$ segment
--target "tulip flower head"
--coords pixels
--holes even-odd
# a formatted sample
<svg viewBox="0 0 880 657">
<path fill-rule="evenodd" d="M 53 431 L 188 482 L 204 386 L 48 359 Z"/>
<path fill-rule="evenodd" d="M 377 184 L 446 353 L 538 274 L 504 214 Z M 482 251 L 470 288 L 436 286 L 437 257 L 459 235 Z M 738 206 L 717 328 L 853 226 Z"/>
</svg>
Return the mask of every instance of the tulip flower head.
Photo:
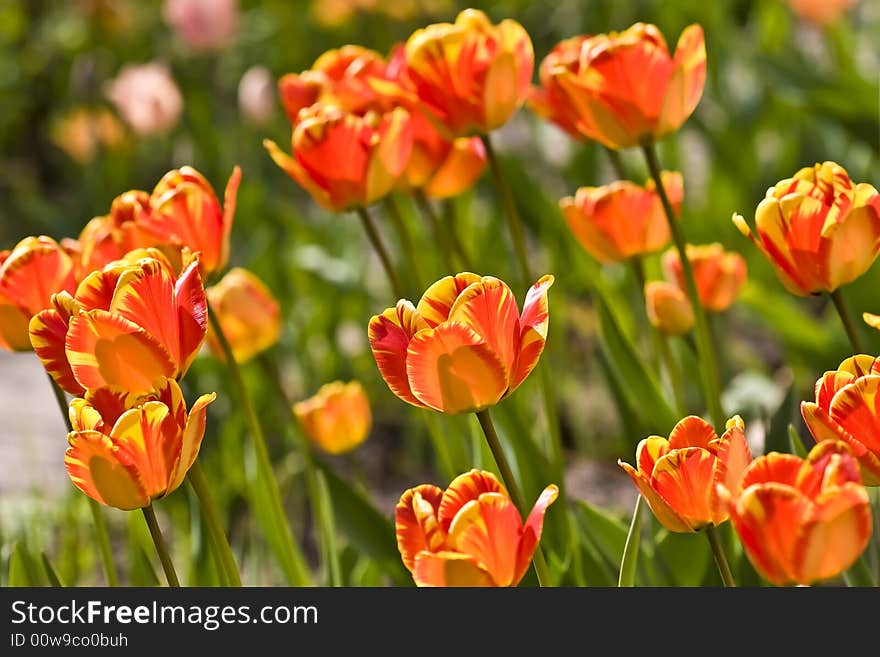
<svg viewBox="0 0 880 657">
<path fill-rule="evenodd" d="M 324 451 L 331 454 L 341 454 L 354 449 L 368 437 L 372 421 L 370 406 L 362 385 L 356 381 L 346 383 L 335 381 L 321 387 L 316 395 L 293 406 L 294 414 L 311 442 Z"/>
<path fill-rule="evenodd" d="M 654 182 L 650 181 L 643 187 L 628 181 L 618 181 L 602 187 L 583 187 L 577 190 L 576 195 L 560 199 L 559 205 L 570 229 L 584 249 L 602 263 L 623 261 L 631 257 L 644 255 L 662 249 L 670 240 L 670 230 Z M 683 198 L 683 186 L 681 173 L 663 171 L 661 176 L 666 192 L 675 211 L 679 211 Z"/>
<path fill-rule="evenodd" d="M 667 336 L 680 336 L 689 333 L 694 325 L 695 319 L 693 307 L 683 290 L 677 285 L 664 281 L 651 281 L 646 284 L 645 289 L 646 306 L 647 316 L 651 325 Z"/>
<path fill-rule="evenodd" d="M 725 433 L 719 438 L 711 426 L 700 417 L 690 416 L 680 421 L 673 429 L 668 440 L 659 436 L 646 437 L 639 443 L 636 453 L 637 468 L 619 460 L 618 463 L 631 478 L 661 524 L 672 532 L 696 532 L 710 525 L 719 525 L 728 519 L 728 513 L 718 497 L 716 485 L 720 483 L 734 491 L 745 468 L 751 461 L 751 455 L 745 439 L 743 421 L 737 416 L 727 421 Z"/>
<path fill-rule="evenodd" d="M 555 278 L 546 274 L 529 289 L 521 315 L 508 284 L 494 277 L 461 273 L 441 279 L 428 288 L 416 306 L 405 299 L 371 319 L 369 326 L 369 340 L 379 371 L 394 394 L 410 404 L 450 414 L 479 411 L 492 406 L 511 393 L 521 384 L 536 365 L 545 345 L 549 319 L 547 293 Z"/>
<path fill-rule="evenodd" d="M 281 329 L 280 309 L 278 302 L 263 282 L 248 270 L 237 267 L 232 269 L 214 285 L 207 288 L 206 293 L 211 309 L 216 315 L 225 336 L 230 344 L 235 360 L 241 364 L 277 344 Z M 207 345 L 214 357 L 223 358 L 223 352 L 212 327 L 208 326 Z"/>
<path fill-rule="evenodd" d="M 752 564 L 768 580 L 777 586 L 792 583 L 807 584 L 833 577 L 850 567 L 867 546 L 872 530 L 872 520 L 868 494 L 860 479 L 858 465 L 845 442 L 829 440 L 818 443 L 804 459 L 788 454 L 772 453 L 756 458 L 744 472 L 739 491 L 735 493 L 721 485 L 719 493 Z"/>
<path fill-rule="evenodd" d="M 52 296 L 52 308 L 42 311 L 31 319 L 29 327 L 32 346 L 47 371 L 63 389 L 72 394 L 82 396 L 85 390 L 114 386 L 136 395 L 150 392 L 163 377 L 178 378 L 186 372 L 204 340 L 207 327 L 206 298 L 196 258 L 191 258 L 178 277 L 166 258 L 156 249 L 133 251 L 127 257 L 91 274 L 78 285 L 74 296 L 64 291 Z"/>
<path fill-rule="evenodd" d="M 722 312 L 732 305 L 746 281 L 747 271 L 745 260 L 738 253 L 725 251 L 720 242 L 706 245 L 686 245 L 686 253 L 693 269 L 695 281 L 702 306 L 709 312 Z M 663 266 L 669 279 L 675 281 L 682 290 L 686 290 L 684 275 L 678 250 L 671 248 L 663 254 Z"/>
<path fill-rule="evenodd" d="M 638 23 L 623 31 L 568 39 L 557 45 L 539 66 L 541 88 L 532 95 L 531 106 L 534 111 L 556 123 L 568 133 L 595 140 L 609 148 L 618 149 L 651 143 L 676 130 L 689 118 L 701 98 L 706 74 L 706 56 L 703 30 L 698 24 L 691 25 L 681 33 L 674 55 L 670 55 L 665 39 L 655 25 Z"/>
<path fill-rule="evenodd" d="M 159 240 L 157 236 L 145 229 L 143 218 L 150 212 L 149 203 L 151 198 L 147 192 L 140 190 L 130 190 L 118 196 L 113 200 L 109 214 L 96 217 L 89 221 L 79 235 L 80 254 L 77 280 L 81 280 L 93 271 L 101 269 L 109 263 L 120 259 L 132 250 L 154 246 Z"/>
<path fill-rule="evenodd" d="M 51 306 L 51 299 L 54 293 L 75 290 L 75 263 L 68 253 L 54 240 L 46 236 L 24 238 L 10 251 L 0 251 L 0 349 L 12 351 L 27 351 L 32 349 L 28 334 L 28 323 L 32 316 Z"/>
<path fill-rule="evenodd" d="M 405 566 L 410 570 L 417 585 L 438 587 L 469 586 L 497 587 L 516 586 L 525 574 L 541 536 L 545 512 L 558 496 L 558 486 L 550 485 L 545 488 L 524 523 L 502 484 L 489 472 L 472 470 L 455 478 L 445 491 L 436 486 L 425 484 L 406 490 L 394 510 L 398 548 Z"/>
<path fill-rule="evenodd" d="M 781 181 L 769 189 L 755 212 L 756 236 L 741 215 L 735 214 L 733 220 L 738 229 L 753 242 L 772 263 L 779 279 L 790 292 L 802 296 L 824 292 L 830 292 L 858 278 L 868 270 L 880 252 L 880 196 L 875 188 L 865 183 L 853 184 L 844 168 L 833 162 L 826 162 L 799 170 L 792 178 Z"/>
<path fill-rule="evenodd" d="M 73 429 L 69 435 L 65 464 L 72 482 L 89 497 L 103 504 L 125 510 L 146 507 L 155 499 L 169 494 L 179 487 L 198 454 L 205 429 L 207 407 L 216 397 L 215 393 L 200 396 L 188 413 L 181 390 L 173 379 L 163 378 L 158 380 L 156 389 L 143 395 L 135 395 L 114 387 L 90 390 L 81 398 L 74 398 L 70 405 L 70 418 Z"/>
<path fill-rule="evenodd" d="M 863 484 L 871 486 L 880 485 L 880 359 L 865 355 L 856 355 L 844 360 L 836 370 L 827 372 L 816 383 L 816 401 L 801 403 L 801 411 L 808 428 L 816 441 L 841 440 L 847 444 L 860 465 Z"/>
</svg>

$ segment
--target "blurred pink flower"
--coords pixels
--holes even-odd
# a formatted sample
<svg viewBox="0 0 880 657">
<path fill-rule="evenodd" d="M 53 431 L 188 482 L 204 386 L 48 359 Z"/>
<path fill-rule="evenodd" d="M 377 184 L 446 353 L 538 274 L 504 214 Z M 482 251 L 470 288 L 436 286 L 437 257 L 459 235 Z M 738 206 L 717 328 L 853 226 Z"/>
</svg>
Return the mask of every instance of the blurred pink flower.
<svg viewBox="0 0 880 657">
<path fill-rule="evenodd" d="M 230 43 L 237 32 L 239 13 L 237 0 L 164 0 L 163 16 L 179 38 L 193 51 L 202 52 L 221 49 Z"/>
<path fill-rule="evenodd" d="M 165 66 L 156 61 L 141 65 L 126 65 L 116 77 L 108 83 L 106 94 L 126 123 L 137 133 L 141 135 L 161 134 L 168 131 L 177 123 L 183 108 L 183 100 L 179 89 Z"/>
<path fill-rule="evenodd" d="M 271 117 L 276 105 L 275 94 L 275 80 L 267 68 L 263 66 L 253 66 L 245 72 L 240 81 L 238 88 L 238 101 L 240 110 L 244 117 L 256 124 L 266 123 Z"/>
</svg>

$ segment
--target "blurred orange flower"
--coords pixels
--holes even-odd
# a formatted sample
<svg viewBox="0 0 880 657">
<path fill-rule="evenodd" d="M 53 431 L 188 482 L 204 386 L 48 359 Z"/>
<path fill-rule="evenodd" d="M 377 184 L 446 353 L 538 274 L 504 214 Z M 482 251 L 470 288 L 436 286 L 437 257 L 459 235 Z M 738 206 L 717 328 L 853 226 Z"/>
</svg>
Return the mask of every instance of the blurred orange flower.
<svg viewBox="0 0 880 657">
<path fill-rule="evenodd" d="M 655 25 L 638 23 L 622 32 L 570 38 L 557 45 L 540 65 L 541 88 L 532 93 L 530 105 L 535 112 L 556 123 L 570 134 L 596 140 L 607 147 L 617 149 L 640 145 L 657 140 L 679 128 L 695 109 L 702 95 L 706 72 L 706 57 L 703 29 L 695 24 L 687 27 L 680 36 L 674 56 L 670 56 L 665 39 Z"/>
<path fill-rule="evenodd" d="M 410 489 L 403 493 L 394 512 L 398 547 L 404 564 L 412 572 L 416 585 L 440 587 L 467 586 L 499 587 L 516 586 L 524 575 L 541 537 L 545 512 L 558 496 L 558 487 L 551 484 L 544 489 L 524 524 L 519 512 L 511 501 L 505 489 L 491 472 L 472 470 L 455 478 L 445 491 L 433 485 L 424 484 Z"/>
<path fill-rule="evenodd" d="M 264 145 L 277 165 L 305 189 L 320 206 L 332 211 L 341 211 L 371 204 L 391 191 L 404 171 L 412 149 L 412 128 L 407 111 L 400 107 L 382 116 L 370 112 L 363 117 L 345 112 L 338 108 L 316 104 L 300 113 L 299 121 L 293 131 L 292 145 L 293 157 L 284 153 L 272 140 L 264 140 Z"/>
<path fill-rule="evenodd" d="M 753 242 L 772 263 L 781 282 L 792 294 L 803 295 L 833 291 L 859 277 L 869 269 L 880 251 L 880 196 L 875 188 L 865 183 L 853 184 L 844 168 L 833 162 L 827 161 L 800 170 L 791 178 L 782 181 L 770 188 L 756 210 L 756 237 L 742 216 L 735 213 L 733 220 L 738 229 Z"/>
<path fill-rule="evenodd" d="M 187 262 L 181 274 L 177 277 L 166 259 L 156 249 L 133 251 L 127 257 L 87 276 L 79 285 L 74 296 L 62 291 L 52 296 L 52 307 L 37 314 L 30 321 L 30 337 L 35 351 L 49 373 L 63 389 L 75 395 L 82 395 L 85 390 L 116 386 L 133 395 L 147 393 L 163 377 L 178 378 L 186 372 L 204 339 L 207 326 L 206 299 L 196 257 Z"/>
<path fill-rule="evenodd" d="M 834 23 L 848 10 L 854 6 L 856 0 L 787 0 L 787 3 L 793 12 L 801 18 L 820 26 L 826 26 Z"/>
<path fill-rule="evenodd" d="M 369 325 L 369 340 L 379 371 L 393 393 L 408 403 L 450 414 L 479 411 L 495 404 L 516 390 L 536 365 L 544 348 L 549 320 L 547 293 L 554 280 L 553 276 L 545 275 L 529 289 L 521 315 L 510 288 L 502 281 L 491 276 L 480 277 L 470 272 L 442 278 L 428 288 L 416 306 L 405 299 L 372 318 Z"/>
<path fill-rule="evenodd" d="M 619 460 L 618 464 L 627 472 L 661 524 L 672 532 L 696 532 L 710 525 L 719 525 L 728 519 L 728 513 L 718 496 L 716 485 L 721 483 L 729 490 L 736 491 L 743 472 L 752 459 L 744 434 L 744 424 L 738 415 L 728 421 L 725 433 L 719 438 L 710 424 L 697 416 L 689 416 L 680 421 L 673 429 L 668 440 L 659 436 L 646 437 L 639 443 L 636 453 L 637 469 Z"/>
<path fill-rule="evenodd" d="M 838 441 L 822 441 L 811 450 L 806 460 L 790 454 L 772 453 L 756 458 L 746 470 L 737 491 L 731 491 L 720 485 L 720 495 L 751 562 L 766 579 L 777 585 L 792 583 L 806 584 L 836 576 L 853 564 L 868 544 L 872 529 L 872 520 L 868 494 L 860 479 L 858 466 L 845 443 Z"/>
<path fill-rule="evenodd" d="M 646 284 L 645 291 L 647 316 L 651 324 L 661 332 L 667 335 L 678 336 L 689 333 L 694 326 L 695 318 L 693 308 L 687 296 L 679 286 L 665 281 L 651 281 Z"/>
<path fill-rule="evenodd" d="M 602 263 L 623 261 L 631 257 L 644 255 L 661 249 L 668 243 L 670 236 L 668 223 L 653 181 L 649 181 L 644 187 L 628 181 L 618 181 L 602 187 L 580 187 L 574 197 L 564 197 L 558 203 L 569 227 L 584 249 Z M 663 171 L 661 175 L 665 190 L 675 211 L 679 211 L 683 198 L 683 181 L 680 173 Z"/>
<path fill-rule="evenodd" d="M 115 115 L 106 108 L 95 108 L 79 107 L 63 116 L 52 125 L 51 135 L 52 141 L 71 158 L 80 164 L 89 164 L 101 149 L 112 150 L 122 144 L 125 138 L 125 130 Z"/>
<path fill-rule="evenodd" d="M 75 285 L 74 259 L 54 240 L 46 236 L 24 238 L 11 250 L 0 251 L 0 349 L 15 351 L 27 351 L 32 348 L 28 333 L 28 323 L 32 316 L 50 307 L 52 294 L 63 291 L 73 292 Z"/>
<path fill-rule="evenodd" d="M 200 396 L 187 414 L 184 396 L 174 379 L 163 378 L 156 381 L 156 389 L 143 395 L 133 395 L 122 389 L 109 387 L 88 391 L 83 398 L 72 399 L 70 406 L 70 417 L 73 429 L 69 435 L 65 464 L 72 482 L 89 497 L 103 504 L 126 510 L 147 507 L 152 500 L 169 494 L 179 487 L 198 454 L 205 429 L 207 407 L 216 397 L 215 393 Z"/>
<path fill-rule="evenodd" d="M 704 245 L 686 245 L 686 253 L 692 267 L 701 303 L 706 310 L 713 312 L 722 312 L 732 305 L 746 281 L 747 273 L 746 263 L 739 253 L 725 251 L 720 242 Z M 675 281 L 683 291 L 686 287 L 680 257 L 677 249 L 671 248 L 663 254 L 663 266 L 669 279 Z"/>
<path fill-rule="evenodd" d="M 362 385 L 356 381 L 346 383 L 335 381 L 321 387 L 313 397 L 297 403 L 293 407 L 294 414 L 311 442 L 324 451 L 331 454 L 341 454 L 354 449 L 368 437 L 372 421 L 370 406 Z"/>
<path fill-rule="evenodd" d="M 277 343 L 281 329 L 280 309 L 277 301 L 265 284 L 254 273 L 239 267 L 232 269 L 214 285 L 207 288 L 206 292 L 211 311 L 215 312 L 224 334 L 230 344 L 235 360 L 241 364 Z M 223 358 L 223 353 L 212 327 L 208 326 L 207 345 L 214 357 Z"/>
<path fill-rule="evenodd" d="M 847 443 L 861 466 L 862 478 L 865 485 L 880 486 L 880 360 L 868 355 L 858 355 L 845 359 L 836 370 L 827 372 L 816 383 L 816 401 L 801 403 L 802 415 L 815 441 L 841 440 Z"/>
</svg>

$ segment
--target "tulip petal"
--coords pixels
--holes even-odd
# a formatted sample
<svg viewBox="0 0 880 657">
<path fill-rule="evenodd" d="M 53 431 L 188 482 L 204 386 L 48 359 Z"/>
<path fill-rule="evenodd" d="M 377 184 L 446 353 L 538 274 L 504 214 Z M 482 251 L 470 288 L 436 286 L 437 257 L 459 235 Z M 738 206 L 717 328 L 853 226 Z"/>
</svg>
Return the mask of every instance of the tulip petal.
<svg viewBox="0 0 880 657">
<path fill-rule="evenodd" d="M 518 92 L 517 67 L 517 62 L 512 52 L 504 52 L 498 54 L 490 65 L 486 75 L 483 91 L 483 105 L 485 113 L 484 129 L 488 132 L 503 125 L 518 108 L 520 101 Z"/>
<path fill-rule="evenodd" d="M 688 416 L 678 422 L 670 433 L 669 442 L 670 449 L 680 449 L 688 447 L 696 447 L 709 450 L 709 442 L 717 439 L 717 435 L 711 425 L 701 418 L 697 416 Z"/>
<path fill-rule="evenodd" d="M 870 451 L 880 455 L 880 375 L 870 375 L 859 378 L 851 384 L 844 387 L 835 395 L 831 402 L 829 416 L 836 422 L 856 440 L 863 444 Z"/>
<path fill-rule="evenodd" d="M 491 587 L 495 585 L 489 574 L 476 563 L 474 559 L 467 555 L 456 552 L 445 551 L 435 553 L 421 552 L 416 556 L 413 571 L 413 576 L 417 585 L 421 587 Z"/>
<path fill-rule="evenodd" d="M 804 461 L 795 455 L 772 452 L 755 460 L 746 468 L 741 481 L 741 488 L 744 490 L 751 486 L 760 484 L 773 482 L 793 487 L 797 485 L 799 474 Z"/>
<path fill-rule="evenodd" d="M 710 503 L 712 510 L 713 524 L 718 525 L 727 520 L 728 514 L 726 506 L 718 496 L 718 486 L 722 486 L 730 494 L 734 497 L 738 497 L 741 491 L 741 484 L 744 472 L 753 459 L 741 424 L 732 424 L 718 441 L 713 477 L 713 484 L 710 491 Z"/>
<path fill-rule="evenodd" d="M 558 497 L 559 491 L 557 486 L 551 484 L 544 489 L 531 511 L 524 525 L 517 555 L 517 567 L 514 581 L 519 582 L 525 574 L 542 534 L 545 513 L 547 509 Z"/>
<path fill-rule="evenodd" d="M 694 111 L 702 95 L 706 74 L 706 54 L 703 30 L 701 26 L 694 24 L 687 27 L 680 35 L 673 61 L 673 70 L 668 82 L 658 123 L 657 136 L 664 135 L 677 129 Z"/>
<path fill-rule="evenodd" d="M 515 372 L 511 379 L 509 391 L 517 389 L 538 363 L 546 342 L 549 320 L 548 291 L 553 284 L 555 279 L 552 275 L 545 275 L 532 286 L 527 294 L 520 320 L 521 335 L 520 340 L 520 348 Z"/>
<path fill-rule="evenodd" d="M 442 549 L 446 539 L 446 531 L 440 526 L 437 516 L 443 494 L 443 490 L 434 485 L 424 484 L 407 490 L 401 497 L 395 509 L 395 524 L 398 549 L 405 566 L 412 572 L 415 566 L 416 556 L 422 551 L 433 552 Z"/>
<path fill-rule="evenodd" d="M 116 287 L 120 277 L 130 266 L 120 265 L 112 265 L 105 269 L 93 271 L 80 282 L 76 289 L 75 299 L 82 309 L 87 310 L 99 309 L 106 311 L 110 309 Z"/>
<path fill-rule="evenodd" d="M 150 401 L 137 408 L 129 410 L 122 414 L 111 430 L 110 436 L 115 446 L 137 470 L 145 491 L 153 498 L 169 493 L 169 477 L 181 453 L 180 432 L 168 408 L 162 402 Z"/>
<path fill-rule="evenodd" d="M 208 320 L 207 315 L 208 310 L 206 293 L 203 284 L 198 260 L 194 260 L 182 271 L 175 284 L 174 291 L 174 299 L 176 306 L 176 322 L 179 326 L 179 336 L 180 344 L 179 349 L 180 359 L 177 363 L 180 377 L 185 374 L 197 354 L 206 336 Z"/>
<path fill-rule="evenodd" d="M 653 472 L 656 461 L 666 454 L 670 451 L 669 441 L 665 438 L 658 436 L 651 436 L 640 441 L 637 447 L 636 454 L 636 460 L 638 472 L 649 480 Z"/>
<path fill-rule="evenodd" d="M 32 347 L 29 336 L 29 321 L 31 316 L 16 304 L 12 303 L 0 289 L 0 350 L 19 351 L 30 351 Z"/>
<path fill-rule="evenodd" d="M 150 497 L 146 492 L 135 467 L 117 449 L 109 437 L 96 431 L 71 432 L 69 439 L 70 446 L 65 454 L 65 466 L 74 485 L 91 498 L 101 503 L 125 510 L 130 510 L 147 506 L 150 502 Z"/>
<path fill-rule="evenodd" d="M 857 375 L 849 372 L 839 371 L 827 372 L 817 381 L 815 389 L 816 398 L 816 402 L 819 407 L 826 411 L 830 410 L 831 401 L 836 393 L 846 385 L 852 382 L 862 374 Z"/>
<path fill-rule="evenodd" d="M 218 268 L 223 267 L 228 262 L 229 254 L 230 238 L 235 212 L 237 205 L 237 195 L 242 175 L 241 167 L 236 165 L 225 187 L 223 203 L 222 235 Z"/>
<path fill-rule="evenodd" d="M 707 450 L 697 447 L 687 447 L 671 451 L 659 459 L 655 465 L 651 478 L 651 486 L 682 519 L 695 531 L 712 522 L 712 509 L 711 500 L 714 495 L 713 475 L 716 458 Z"/>
<path fill-rule="evenodd" d="M 386 309 L 383 313 L 372 317 L 369 324 L 368 337 L 374 357 L 381 375 L 393 393 L 406 402 L 419 407 L 426 406 L 413 395 L 407 373 L 407 348 L 413 335 L 427 326 L 410 301 L 400 300 L 395 308 Z"/>
<path fill-rule="evenodd" d="M 469 286 L 480 281 L 481 277 L 469 272 L 465 272 L 452 276 L 444 277 L 430 286 L 423 294 L 416 307 L 419 316 L 432 328 L 447 320 L 454 304 L 459 295 Z"/>
<path fill-rule="evenodd" d="M 496 493 L 484 493 L 476 500 L 472 500 L 464 505 L 455 516 L 450 527 L 448 542 L 453 549 L 470 556 L 491 575 L 496 586 L 513 586 L 519 582 L 514 578 L 517 573 L 517 559 L 522 527 L 522 521 L 518 511 L 507 495 Z"/>
<path fill-rule="evenodd" d="M 618 464 L 630 477 L 637 487 L 642 496 L 648 503 L 657 520 L 667 529 L 673 532 L 688 533 L 694 531 L 690 525 L 682 518 L 671 507 L 651 486 L 648 476 L 643 476 L 627 463 L 618 460 Z"/>
<path fill-rule="evenodd" d="M 198 455 L 206 427 L 207 415 L 207 406 L 216 399 L 216 392 L 200 396 L 193 405 L 189 413 L 185 424 L 179 456 L 170 472 L 166 494 L 171 492 L 180 486 Z"/>
<path fill-rule="evenodd" d="M 858 278 L 870 268 L 880 251 L 880 211 L 870 205 L 853 208 L 846 216 L 846 220 L 839 223 L 831 235 L 826 236 L 830 243 L 830 249 L 827 256 L 830 269 L 831 290 L 851 282 Z"/>
<path fill-rule="evenodd" d="M 507 491 L 495 476 L 490 472 L 473 469 L 468 472 L 457 476 L 449 485 L 444 493 L 438 508 L 438 516 L 443 532 L 448 532 L 451 524 L 458 511 L 467 503 L 477 499 L 484 493 L 498 493 L 506 495 Z"/>
<path fill-rule="evenodd" d="M 320 206 L 331 211 L 340 211 L 345 207 L 337 207 L 326 188 L 313 181 L 304 167 L 298 162 L 280 149 L 274 141 L 264 138 L 263 144 L 273 161 L 289 176 L 305 189 Z"/>
<path fill-rule="evenodd" d="M 97 430 L 109 434 L 114 424 L 123 413 L 137 405 L 139 399 L 122 388 L 114 387 L 105 387 L 86 391 L 84 398 L 76 398 L 71 401 L 69 411 L 70 419 L 74 430 Z"/>
<path fill-rule="evenodd" d="M 67 392 L 76 396 L 82 396 L 85 391 L 75 377 L 65 351 L 65 345 L 68 329 L 69 316 L 65 317 L 57 309 L 49 309 L 39 313 L 32 318 L 29 324 L 29 331 L 31 343 L 36 354 L 49 374 L 61 388 Z"/>
</svg>

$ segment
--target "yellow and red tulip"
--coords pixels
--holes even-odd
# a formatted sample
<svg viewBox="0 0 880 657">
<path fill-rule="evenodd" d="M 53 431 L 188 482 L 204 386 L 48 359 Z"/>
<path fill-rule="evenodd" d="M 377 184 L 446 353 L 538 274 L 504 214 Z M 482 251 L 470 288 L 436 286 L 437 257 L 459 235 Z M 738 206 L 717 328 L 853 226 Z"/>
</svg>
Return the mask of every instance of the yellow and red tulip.
<svg viewBox="0 0 880 657">
<path fill-rule="evenodd" d="M 707 310 L 713 312 L 722 312 L 732 305 L 746 281 L 747 271 L 745 260 L 738 253 L 726 251 L 719 242 L 705 245 L 686 245 L 686 253 L 693 269 L 696 284 L 702 306 Z M 663 254 L 663 265 L 668 278 L 676 282 L 683 291 L 686 287 L 679 252 L 671 248 Z"/>
<path fill-rule="evenodd" d="M 178 277 L 160 251 L 151 249 L 132 252 L 126 259 L 109 264 L 102 270 L 94 272 L 80 283 L 74 296 L 62 291 L 52 297 L 53 308 L 42 311 L 31 319 L 29 328 L 32 345 L 47 371 L 63 389 L 75 395 L 82 395 L 85 390 L 115 386 L 135 395 L 150 392 L 163 377 L 178 378 L 185 373 L 205 338 L 207 323 L 206 299 L 197 258 L 192 258 Z"/>
<path fill-rule="evenodd" d="M 638 23 L 622 32 L 576 37 L 563 41 L 549 54 L 540 67 L 541 89 L 532 95 L 532 108 L 539 114 L 555 122 L 569 133 L 595 140 L 610 148 L 617 149 L 641 145 L 655 141 L 678 129 L 693 112 L 701 98 L 706 74 L 706 56 L 703 29 L 695 24 L 687 27 L 680 36 L 674 55 L 670 55 L 665 39 L 655 25 Z"/>
<path fill-rule="evenodd" d="M 751 562 L 766 579 L 777 585 L 793 583 L 806 584 L 833 577 L 850 567 L 867 546 L 872 530 L 872 517 L 867 491 L 861 483 L 858 465 L 845 442 L 828 440 L 817 443 L 805 460 L 793 455 L 774 452 L 755 459 L 743 474 L 740 491 L 734 493 L 721 486 L 719 492 Z"/>
<path fill-rule="evenodd" d="M 256 275 L 245 269 L 235 266 L 214 285 L 207 288 L 206 293 L 211 309 L 216 315 L 225 336 L 230 344 L 235 360 L 240 363 L 246 362 L 259 353 L 268 349 L 277 343 L 281 329 L 280 307 L 277 301 L 265 284 Z M 208 326 L 207 345 L 214 357 L 223 358 L 223 353 L 212 327 Z"/>
<path fill-rule="evenodd" d="M 661 524 L 672 532 L 696 532 L 710 525 L 718 525 L 727 520 L 728 514 L 718 495 L 716 484 L 723 484 L 728 490 L 735 490 L 745 468 L 751 461 L 751 456 L 744 434 L 744 425 L 738 415 L 728 421 L 725 433 L 719 438 L 711 426 L 699 417 L 689 416 L 680 421 L 673 429 L 668 440 L 659 436 L 646 437 L 639 443 L 636 453 L 637 468 L 619 460 L 618 463 L 631 478 Z"/>
<path fill-rule="evenodd" d="M 643 187 L 628 181 L 618 181 L 609 185 L 598 187 L 583 187 L 577 190 L 576 195 L 562 198 L 559 205 L 569 227 L 584 249 L 602 263 L 622 261 L 634 256 L 639 256 L 659 250 L 667 244 L 670 238 L 670 230 L 654 182 L 650 181 Z M 681 173 L 664 171 L 661 175 L 665 190 L 675 211 L 679 210 L 683 197 L 683 185 Z"/>
<path fill-rule="evenodd" d="M 826 162 L 799 170 L 792 178 L 781 181 L 769 189 L 755 212 L 756 236 L 741 215 L 735 214 L 733 220 L 738 229 L 753 242 L 772 263 L 781 282 L 792 293 L 802 295 L 830 292 L 858 278 L 870 268 L 880 251 L 880 196 L 875 188 L 866 183 L 853 184 L 844 168 L 833 162 Z"/>
<path fill-rule="evenodd" d="M 296 417 L 310 441 L 322 450 L 331 454 L 340 454 L 354 449 L 368 437 L 372 421 L 370 406 L 362 385 L 356 381 L 346 383 L 335 381 L 321 387 L 313 397 L 295 404 L 293 408 Z"/>
<path fill-rule="evenodd" d="M 394 188 L 408 163 L 412 147 L 412 127 L 407 110 L 399 108 L 381 116 L 371 112 L 364 116 L 348 113 L 336 107 L 315 104 L 301 112 L 293 132 L 292 145 L 293 157 L 283 152 L 272 140 L 265 140 L 264 144 L 276 164 L 305 189 L 320 206 L 332 211 L 340 211 L 368 205 L 388 194 Z"/>
<path fill-rule="evenodd" d="M 558 496 L 558 487 L 551 484 L 545 488 L 524 523 L 502 484 L 489 472 L 472 470 L 455 478 L 445 491 L 436 486 L 425 484 L 407 490 L 401 497 L 394 512 L 398 547 L 404 564 L 411 572 L 417 585 L 440 587 L 465 586 L 501 587 L 516 586 L 524 575 L 541 537 L 545 512 Z"/>
<path fill-rule="evenodd" d="M 880 485 L 880 360 L 868 355 L 858 355 L 845 359 L 836 370 L 827 372 L 816 383 L 816 401 L 800 404 L 803 417 L 815 441 L 838 440 L 846 442 L 860 465 L 864 484 L 872 486 Z"/>
<path fill-rule="evenodd" d="M 145 229 L 143 219 L 150 211 L 150 196 L 148 192 L 140 190 L 130 190 L 118 196 L 113 200 L 109 214 L 93 218 L 82 230 L 78 239 L 81 253 L 79 260 L 77 280 L 81 280 L 93 271 L 101 269 L 109 263 L 123 258 L 125 254 L 135 249 L 146 248 L 157 245 L 158 237 Z"/>
<path fill-rule="evenodd" d="M 545 275 L 529 289 L 521 315 L 508 284 L 494 277 L 461 273 L 441 279 L 428 288 L 416 306 L 405 299 L 372 318 L 369 325 L 369 340 L 379 371 L 390 388 L 399 398 L 413 405 L 450 414 L 479 411 L 495 404 L 511 393 L 522 383 L 538 362 L 546 340 L 549 318 L 547 293 L 554 280 L 552 275 Z"/>
<path fill-rule="evenodd" d="M 650 324 L 666 335 L 677 336 L 689 333 L 694 325 L 695 319 L 693 307 L 686 295 L 679 286 L 665 281 L 651 281 L 646 284 L 645 291 L 647 316 Z"/>
<path fill-rule="evenodd" d="M 66 250 L 54 240 L 46 236 L 24 238 L 10 251 L 0 251 L 0 349 L 15 351 L 27 351 L 32 348 L 28 333 L 28 323 L 32 316 L 51 306 L 52 295 L 58 292 L 75 290 L 75 263 Z"/>
<path fill-rule="evenodd" d="M 205 430 L 207 406 L 216 398 L 215 393 L 200 396 L 188 412 L 179 385 L 173 379 L 163 378 L 158 380 L 156 389 L 143 395 L 134 395 L 120 388 L 111 387 L 89 390 L 84 397 L 73 399 L 70 405 L 71 430 L 65 462 L 70 479 L 85 494 L 103 504 L 126 510 L 147 507 L 152 500 L 167 495 L 179 487 L 198 454 Z"/>
</svg>

